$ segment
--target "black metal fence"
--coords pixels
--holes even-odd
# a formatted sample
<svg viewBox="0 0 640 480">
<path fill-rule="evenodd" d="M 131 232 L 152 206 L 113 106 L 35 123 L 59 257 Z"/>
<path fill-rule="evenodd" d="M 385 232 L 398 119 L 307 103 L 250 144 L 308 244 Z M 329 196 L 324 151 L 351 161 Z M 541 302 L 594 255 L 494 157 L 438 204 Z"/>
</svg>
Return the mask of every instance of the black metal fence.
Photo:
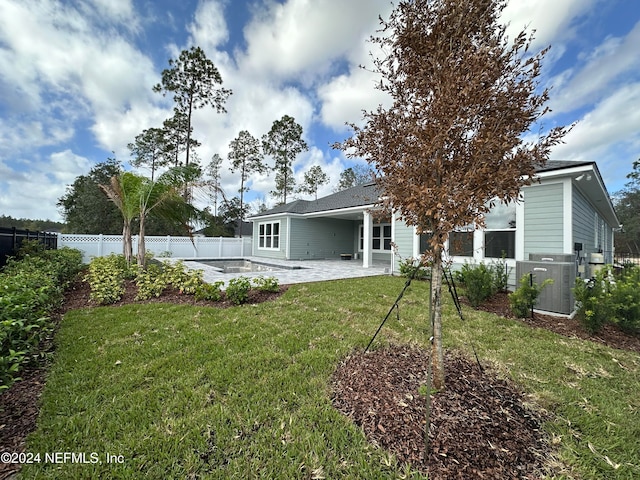
<svg viewBox="0 0 640 480">
<path fill-rule="evenodd" d="M 618 265 L 628 265 L 632 264 L 640 266 L 640 252 L 632 253 L 623 253 L 615 252 L 614 259 L 614 263 Z"/>
<path fill-rule="evenodd" d="M 0 227 L 0 267 L 6 265 L 7 257 L 15 255 L 24 241 L 31 240 L 35 240 L 45 245 L 47 249 L 57 249 L 58 234 L 54 233 L 24 230 L 14 228 Z"/>
</svg>

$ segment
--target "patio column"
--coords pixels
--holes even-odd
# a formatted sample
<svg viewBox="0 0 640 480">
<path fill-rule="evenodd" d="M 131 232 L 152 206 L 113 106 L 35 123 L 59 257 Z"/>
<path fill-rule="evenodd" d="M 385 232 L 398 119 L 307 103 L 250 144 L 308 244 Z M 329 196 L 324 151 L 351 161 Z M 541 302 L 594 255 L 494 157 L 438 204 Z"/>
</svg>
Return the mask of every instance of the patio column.
<svg viewBox="0 0 640 480">
<path fill-rule="evenodd" d="M 363 268 L 369 268 L 372 263 L 372 217 L 370 213 L 365 211 L 364 213 L 363 234 Z"/>
</svg>

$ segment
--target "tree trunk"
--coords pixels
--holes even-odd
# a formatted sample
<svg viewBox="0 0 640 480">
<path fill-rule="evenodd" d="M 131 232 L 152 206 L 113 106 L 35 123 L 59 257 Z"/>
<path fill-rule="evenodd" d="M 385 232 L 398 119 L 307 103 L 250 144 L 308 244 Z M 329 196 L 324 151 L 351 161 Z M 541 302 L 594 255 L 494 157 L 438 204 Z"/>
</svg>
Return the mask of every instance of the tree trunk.
<svg viewBox="0 0 640 480">
<path fill-rule="evenodd" d="M 432 344 L 431 361 L 433 376 L 433 387 L 438 390 L 443 390 L 445 387 L 445 377 L 442 342 L 442 302 L 441 304 L 442 282 L 443 278 L 442 273 L 442 254 L 440 246 L 434 249 L 432 280 L 431 278 L 431 290 L 432 308 L 431 315 L 433 338 Z"/>
<path fill-rule="evenodd" d="M 146 257 L 145 234 L 145 220 L 146 216 L 141 212 L 139 224 L 139 230 L 138 251 L 137 256 L 138 268 L 145 268 Z"/>
<path fill-rule="evenodd" d="M 127 265 L 130 265 L 132 260 L 132 248 L 131 225 L 131 221 L 124 221 L 123 226 L 123 254 L 125 258 Z"/>
</svg>

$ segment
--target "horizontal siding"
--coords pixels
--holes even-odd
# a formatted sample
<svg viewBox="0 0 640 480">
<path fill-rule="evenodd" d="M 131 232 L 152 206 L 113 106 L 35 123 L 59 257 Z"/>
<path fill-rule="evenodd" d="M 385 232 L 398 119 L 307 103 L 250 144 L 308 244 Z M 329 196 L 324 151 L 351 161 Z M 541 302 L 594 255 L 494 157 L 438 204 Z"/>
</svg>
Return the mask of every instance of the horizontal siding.
<svg viewBox="0 0 640 480">
<path fill-rule="evenodd" d="M 354 253 L 354 234 L 353 221 L 325 218 L 315 218 L 309 219 L 291 218 L 290 259 L 295 260 L 318 259 L 330 259 L 339 258 L 342 253 Z"/>
<path fill-rule="evenodd" d="M 524 199 L 524 258 L 527 259 L 529 253 L 558 253 L 563 252 L 564 245 L 563 236 L 564 232 L 563 211 L 563 185 L 559 183 L 547 185 L 536 185 L 523 189 Z"/>
<path fill-rule="evenodd" d="M 595 211 L 586 199 L 578 190 L 574 188 L 572 197 L 573 215 L 572 223 L 573 233 L 573 242 L 583 243 L 582 256 L 588 259 L 590 253 L 597 252 L 597 248 L 595 234 L 596 231 L 595 218 L 596 220 Z"/>
<path fill-rule="evenodd" d="M 414 229 L 406 225 L 403 221 L 398 218 L 395 221 L 395 233 L 393 241 L 394 241 L 396 248 L 396 254 L 394 257 L 394 271 L 399 271 L 400 263 L 408 258 L 412 258 L 414 254 L 413 250 L 414 238 Z"/>
<path fill-rule="evenodd" d="M 573 241 L 578 242 L 583 244 L 583 249 L 581 255 L 588 262 L 590 254 L 602 250 L 605 255 L 605 263 L 613 263 L 613 227 L 607 224 L 604 219 L 593 206 L 586 199 L 579 190 L 574 188 L 573 193 L 573 218 L 572 222 L 574 235 Z"/>
</svg>

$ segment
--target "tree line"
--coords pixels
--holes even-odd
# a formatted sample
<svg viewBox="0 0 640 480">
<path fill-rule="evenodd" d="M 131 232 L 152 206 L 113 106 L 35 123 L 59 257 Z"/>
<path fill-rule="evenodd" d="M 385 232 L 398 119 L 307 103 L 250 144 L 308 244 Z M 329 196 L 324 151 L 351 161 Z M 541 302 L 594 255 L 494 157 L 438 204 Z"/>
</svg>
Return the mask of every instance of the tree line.
<svg viewBox="0 0 640 480">
<path fill-rule="evenodd" d="M 239 186 L 238 195 L 229 197 L 221 186 L 223 157 L 215 153 L 208 164 L 202 166 L 196 150 L 201 144 L 194 135 L 192 120 L 194 110 L 210 106 L 220 113 L 225 113 L 225 103 L 233 91 L 222 87 L 222 78 L 218 70 L 199 46 L 181 52 L 178 58 L 169 60 L 169 67 L 162 72 L 161 82 L 153 87 L 153 91 L 172 98 L 174 103 L 173 114 L 159 126 L 143 130 L 128 146 L 131 157 L 130 164 L 137 168 L 144 167 L 150 171 L 150 179 L 126 171 L 121 162 L 111 158 L 94 166 L 88 174 L 79 176 L 60 199 L 57 204 L 66 222 L 65 230 L 77 233 L 95 233 L 116 234 L 123 230 L 123 216 L 127 233 L 140 234 L 140 220 L 140 200 L 136 207 L 138 211 L 121 211 L 129 199 L 117 197 L 127 195 L 126 187 L 139 188 L 145 183 L 147 190 L 168 172 L 173 172 L 174 180 L 188 172 L 190 181 L 181 186 L 181 194 L 186 204 L 193 205 L 195 192 L 200 195 L 205 194 L 206 207 L 200 211 L 193 210 L 190 223 L 201 225 L 203 234 L 214 236 L 232 236 L 239 233 L 244 220 L 251 212 L 245 201 L 245 194 L 250 191 L 251 177 L 275 172 L 275 189 L 269 193 L 280 203 L 286 203 L 293 194 L 309 194 L 317 198 L 319 188 L 329 183 L 330 179 L 318 164 L 305 171 L 302 185 L 296 185 L 293 169 L 293 164 L 297 156 L 309 148 L 303 138 L 303 128 L 289 114 L 273 122 L 272 128 L 259 139 L 243 129 L 229 144 L 228 162 L 230 171 L 238 176 Z M 162 209 L 154 208 L 143 219 L 145 233 L 159 235 L 179 235 L 185 233 L 185 223 L 158 214 Z M 374 179 L 370 168 L 359 165 L 342 171 L 336 190 L 341 190 Z M 266 157 L 272 158 L 273 166 L 267 164 Z M 264 201 L 258 211 L 266 209 Z"/>
</svg>

